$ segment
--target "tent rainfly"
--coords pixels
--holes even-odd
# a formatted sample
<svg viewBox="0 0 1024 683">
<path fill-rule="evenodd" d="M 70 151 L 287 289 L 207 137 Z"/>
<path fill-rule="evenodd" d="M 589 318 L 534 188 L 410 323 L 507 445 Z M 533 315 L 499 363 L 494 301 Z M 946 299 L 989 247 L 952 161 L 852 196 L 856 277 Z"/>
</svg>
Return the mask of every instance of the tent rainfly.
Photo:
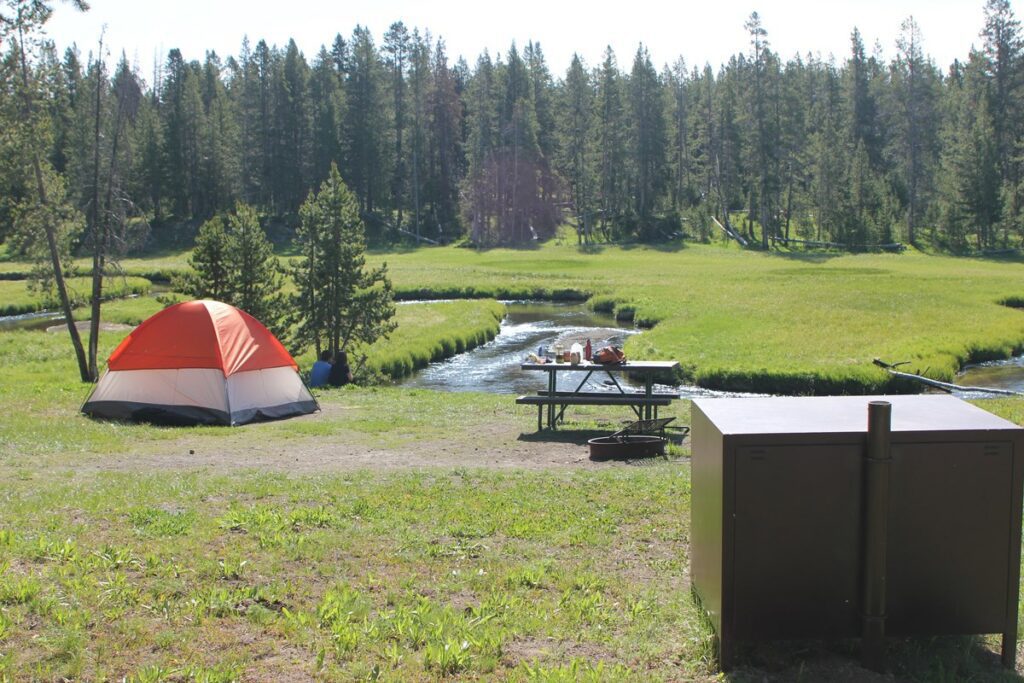
<svg viewBox="0 0 1024 683">
<path fill-rule="evenodd" d="M 90 417 L 182 425 L 208 424 L 239 425 L 257 421 L 279 419 L 315 412 L 319 406 L 298 374 L 296 362 L 275 336 L 254 317 L 232 306 L 217 301 L 203 300 L 176 304 L 150 317 L 125 338 L 108 359 L 108 368 L 83 406 L 81 411 Z"/>
</svg>

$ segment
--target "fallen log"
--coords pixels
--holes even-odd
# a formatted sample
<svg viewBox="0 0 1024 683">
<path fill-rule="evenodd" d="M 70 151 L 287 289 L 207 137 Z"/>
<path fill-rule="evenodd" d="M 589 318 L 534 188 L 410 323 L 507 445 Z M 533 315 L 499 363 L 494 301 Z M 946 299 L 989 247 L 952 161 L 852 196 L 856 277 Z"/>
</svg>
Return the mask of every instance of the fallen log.
<svg viewBox="0 0 1024 683">
<path fill-rule="evenodd" d="M 735 240 L 741 244 L 741 246 L 747 247 L 748 245 L 747 241 L 737 232 L 731 228 L 722 224 L 716 217 L 712 216 L 711 220 L 731 238 Z"/>
<path fill-rule="evenodd" d="M 894 368 L 907 362 L 890 364 L 875 357 L 872 362 L 877 366 L 883 368 L 890 374 L 897 377 L 913 380 L 932 387 L 948 392 L 954 391 L 988 393 L 1012 396 L 1024 396 L 1024 392 L 1002 389 L 960 385 L 939 381 L 916 374 L 899 371 Z"/>
</svg>

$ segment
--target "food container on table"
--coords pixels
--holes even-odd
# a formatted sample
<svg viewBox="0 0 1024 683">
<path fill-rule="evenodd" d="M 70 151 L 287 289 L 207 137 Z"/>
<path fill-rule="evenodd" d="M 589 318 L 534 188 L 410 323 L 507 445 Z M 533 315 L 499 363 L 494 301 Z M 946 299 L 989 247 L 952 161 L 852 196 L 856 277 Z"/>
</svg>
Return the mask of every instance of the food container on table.
<svg viewBox="0 0 1024 683">
<path fill-rule="evenodd" d="M 581 361 L 583 356 L 583 347 L 578 343 L 573 343 L 570 349 L 570 363 L 574 365 L 578 365 Z"/>
</svg>

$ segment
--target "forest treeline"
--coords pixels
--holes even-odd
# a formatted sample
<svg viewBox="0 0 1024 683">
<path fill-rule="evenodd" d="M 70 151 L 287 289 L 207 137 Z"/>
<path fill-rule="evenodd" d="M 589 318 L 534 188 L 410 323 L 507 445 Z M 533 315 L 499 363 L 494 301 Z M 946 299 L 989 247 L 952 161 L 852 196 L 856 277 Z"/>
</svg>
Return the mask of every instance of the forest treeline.
<svg viewBox="0 0 1024 683">
<path fill-rule="evenodd" d="M 858 248 L 900 242 L 932 245 L 953 251 L 1015 247 L 1024 239 L 1024 58 L 1019 24 L 1007 0 L 986 0 L 976 50 L 942 69 L 924 51 L 924 38 L 912 17 L 903 22 L 892 59 L 886 60 L 853 29 L 848 55 L 837 61 L 809 55 L 782 60 L 757 12 L 746 23 L 750 47 L 717 68 L 687 64 L 681 59 L 658 68 L 644 47 L 621 62 L 609 47 L 598 65 L 575 58 L 565 73 L 552 74 L 539 44 L 529 42 L 497 56 L 484 52 L 471 63 L 449 56 L 443 40 L 396 22 L 377 44 L 368 28 L 358 26 L 307 58 L 291 40 L 283 48 L 244 39 L 238 55 L 187 62 L 176 48 L 147 80 L 124 59 L 109 65 L 100 45 L 59 50 L 44 40 L 26 61 L 9 39 L 0 76 L 0 117 L 25 117 L 16 90 L 35 83 L 44 120 L 34 127 L 9 126 L 0 163 L 0 240 L 17 235 L 24 200 L 33 196 L 34 179 L 10 138 L 25 130 L 45 138 L 46 179 L 89 222 L 99 221 L 100 208 L 126 219 L 144 218 L 156 239 L 191 238 L 200 223 L 243 202 L 256 207 L 286 239 L 295 228 L 300 205 L 328 176 L 333 162 L 356 196 L 370 241 L 377 244 L 422 238 L 446 243 L 466 237 L 479 245 L 520 244 L 550 237 L 561 222 L 572 220 L 586 239 L 662 239 L 682 234 L 705 240 L 720 227 L 766 249 L 781 239 L 831 242 Z"/>
</svg>

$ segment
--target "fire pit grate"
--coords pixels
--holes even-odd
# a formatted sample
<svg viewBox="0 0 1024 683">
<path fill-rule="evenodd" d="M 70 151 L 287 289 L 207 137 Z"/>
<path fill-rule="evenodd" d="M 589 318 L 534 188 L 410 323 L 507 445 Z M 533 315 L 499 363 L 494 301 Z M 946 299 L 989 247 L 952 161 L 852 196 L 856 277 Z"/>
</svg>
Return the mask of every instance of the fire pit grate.
<svg viewBox="0 0 1024 683">
<path fill-rule="evenodd" d="M 636 421 L 609 436 L 593 438 L 588 441 L 591 460 L 624 459 L 639 458 L 664 455 L 667 441 L 664 435 L 665 427 L 676 418 L 673 417 L 657 419 Z"/>
</svg>

